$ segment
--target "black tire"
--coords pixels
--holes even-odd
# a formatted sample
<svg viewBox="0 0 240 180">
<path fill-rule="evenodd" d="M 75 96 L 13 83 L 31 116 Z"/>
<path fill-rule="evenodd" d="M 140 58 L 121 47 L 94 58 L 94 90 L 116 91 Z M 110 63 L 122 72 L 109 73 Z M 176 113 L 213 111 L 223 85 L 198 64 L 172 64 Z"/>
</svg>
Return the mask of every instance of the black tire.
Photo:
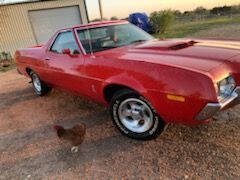
<svg viewBox="0 0 240 180">
<path fill-rule="evenodd" d="M 116 92 L 115 94 L 111 100 L 110 105 L 110 111 L 112 119 L 114 123 L 120 131 L 120 132 L 128 137 L 139 140 L 148 140 L 153 139 L 157 137 L 164 131 L 165 123 L 159 116 L 149 102 L 143 97 L 137 93 L 133 91 L 126 89 Z M 123 124 L 119 116 L 119 108 L 124 102 L 134 98 L 139 100 L 147 105 L 151 111 L 152 115 L 152 123 L 149 129 L 148 129 L 144 132 L 136 132 L 132 131 Z"/>
<path fill-rule="evenodd" d="M 30 78 L 31 76 L 33 88 L 36 94 L 40 96 L 44 96 L 45 95 L 50 91 L 51 91 L 51 88 L 48 86 L 42 81 L 41 81 L 39 77 L 35 72 L 31 71 L 30 74 Z M 35 82 L 37 77 L 39 81 L 39 84 L 38 89 L 36 86 L 34 82 L 34 80 Z"/>
</svg>

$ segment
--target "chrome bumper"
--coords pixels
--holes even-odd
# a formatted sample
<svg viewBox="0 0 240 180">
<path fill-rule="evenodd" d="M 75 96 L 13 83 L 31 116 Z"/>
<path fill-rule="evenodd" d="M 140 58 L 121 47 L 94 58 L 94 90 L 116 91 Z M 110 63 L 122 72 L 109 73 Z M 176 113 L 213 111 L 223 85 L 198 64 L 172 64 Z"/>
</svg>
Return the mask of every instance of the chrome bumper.
<svg viewBox="0 0 240 180">
<path fill-rule="evenodd" d="M 219 111 L 229 106 L 236 105 L 236 104 L 240 104 L 240 87 L 237 87 L 230 96 L 222 100 L 218 103 L 208 103 L 203 109 L 196 117 L 195 120 L 206 120 L 212 117 Z"/>
</svg>

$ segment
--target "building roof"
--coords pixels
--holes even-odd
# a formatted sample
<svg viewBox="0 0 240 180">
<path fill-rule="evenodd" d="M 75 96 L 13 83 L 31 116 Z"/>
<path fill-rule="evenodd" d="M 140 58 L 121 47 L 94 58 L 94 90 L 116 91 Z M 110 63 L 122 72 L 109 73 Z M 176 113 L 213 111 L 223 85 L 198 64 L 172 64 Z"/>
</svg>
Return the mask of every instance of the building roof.
<svg viewBox="0 0 240 180">
<path fill-rule="evenodd" d="M 49 1 L 60 1 L 58 0 L 18 0 L 20 1 L 12 2 L 4 2 L 0 3 L 0 7 L 1 6 L 16 5 L 30 3 L 46 2 Z"/>
<path fill-rule="evenodd" d="M 6 2 L 0 3 L 0 6 L 16 5 L 21 4 L 30 3 L 37 2 L 41 2 L 41 0 L 20 0 L 22 1 L 10 2 Z"/>
</svg>

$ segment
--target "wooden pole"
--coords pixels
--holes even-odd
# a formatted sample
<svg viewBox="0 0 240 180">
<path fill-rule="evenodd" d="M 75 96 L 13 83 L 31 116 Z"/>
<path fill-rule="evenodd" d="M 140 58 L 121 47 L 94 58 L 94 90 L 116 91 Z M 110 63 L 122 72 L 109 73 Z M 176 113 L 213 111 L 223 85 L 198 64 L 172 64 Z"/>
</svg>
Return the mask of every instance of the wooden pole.
<svg viewBox="0 0 240 180">
<path fill-rule="evenodd" d="M 99 1 L 99 7 L 101 20 L 103 21 L 103 17 L 102 4 L 101 0 L 97 0 Z"/>
</svg>

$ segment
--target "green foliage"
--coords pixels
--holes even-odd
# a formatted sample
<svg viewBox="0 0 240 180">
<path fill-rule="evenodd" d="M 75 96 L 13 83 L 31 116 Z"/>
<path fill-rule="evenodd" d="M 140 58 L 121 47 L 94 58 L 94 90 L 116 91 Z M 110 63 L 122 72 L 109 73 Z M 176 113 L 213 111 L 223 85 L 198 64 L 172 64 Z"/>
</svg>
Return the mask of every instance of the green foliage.
<svg viewBox="0 0 240 180">
<path fill-rule="evenodd" d="M 232 7 L 230 6 L 224 6 L 222 7 L 216 7 L 211 10 L 210 11 L 211 14 L 218 15 L 226 15 L 231 13 L 232 9 Z"/>
<path fill-rule="evenodd" d="M 96 18 L 96 19 L 91 20 L 91 22 L 95 22 L 102 21 L 100 18 Z M 107 18 L 103 18 L 103 21 L 107 21 L 108 19 Z"/>
<path fill-rule="evenodd" d="M 237 6 L 232 6 L 231 10 L 232 14 L 239 14 L 240 12 L 240 5 L 235 5 Z"/>
<path fill-rule="evenodd" d="M 111 20 L 118 20 L 118 17 L 114 16 L 109 19 Z"/>
<path fill-rule="evenodd" d="M 156 12 L 151 13 L 150 18 L 150 24 L 152 25 L 153 29 L 154 32 L 157 33 L 161 33 L 161 34 L 165 33 L 174 22 L 175 20 L 175 13 L 173 11 L 169 10 L 165 10 L 163 11 Z"/>
<path fill-rule="evenodd" d="M 0 55 L 0 72 L 4 72 L 13 68 L 14 66 L 13 58 L 12 57 L 10 53 L 8 52 L 1 52 Z"/>
<path fill-rule="evenodd" d="M 236 5 L 232 6 L 225 6 L 215 7 L 209 10 L 202 7 L 201 6 L 196 8 L 196 9 L 192 11 L 187 11 L 183 12 L 183 13 L 178 11 L 174 11 L 174 13 L 176 17 L 176 19 L 186 21 L 186 20 L 189 21 L 201 20 L 206 19 L 213 18 L 221 16 L 229 16 L 231 17 L 235 15 L 239 15 L 240 13 L 240 5 Z"/>
<path fill-rule="evenodd" d="M 0 52 L 0 61 L 11 60 L 12 60 L 12 56 L 11 56 L 10 52 L 8 52 L 2 51 L 4 52 Z"/>
<path fill-rule="evenodd" d="M 223 17 L 215 17 L 217 18 L 212 18 L 204 20 L 196 21 L 178 21 L 164 34 L 155 34 L 154 36 L 157 38 L 181 38 L 192 35 L 193 34 L 202 30 L 206 30 L 219 27 L 235 24 L 239 24 L 240 22 L 240 17 L 231 18 Z"/>
<path fill-rule="evenodd" d="M 206 14 L 207 14 L 208 10 L 203 7 L 199 7 L 195 9 L 194 12 L 196 14 L 201 14 L 199 15 Z"/>
</svg>

